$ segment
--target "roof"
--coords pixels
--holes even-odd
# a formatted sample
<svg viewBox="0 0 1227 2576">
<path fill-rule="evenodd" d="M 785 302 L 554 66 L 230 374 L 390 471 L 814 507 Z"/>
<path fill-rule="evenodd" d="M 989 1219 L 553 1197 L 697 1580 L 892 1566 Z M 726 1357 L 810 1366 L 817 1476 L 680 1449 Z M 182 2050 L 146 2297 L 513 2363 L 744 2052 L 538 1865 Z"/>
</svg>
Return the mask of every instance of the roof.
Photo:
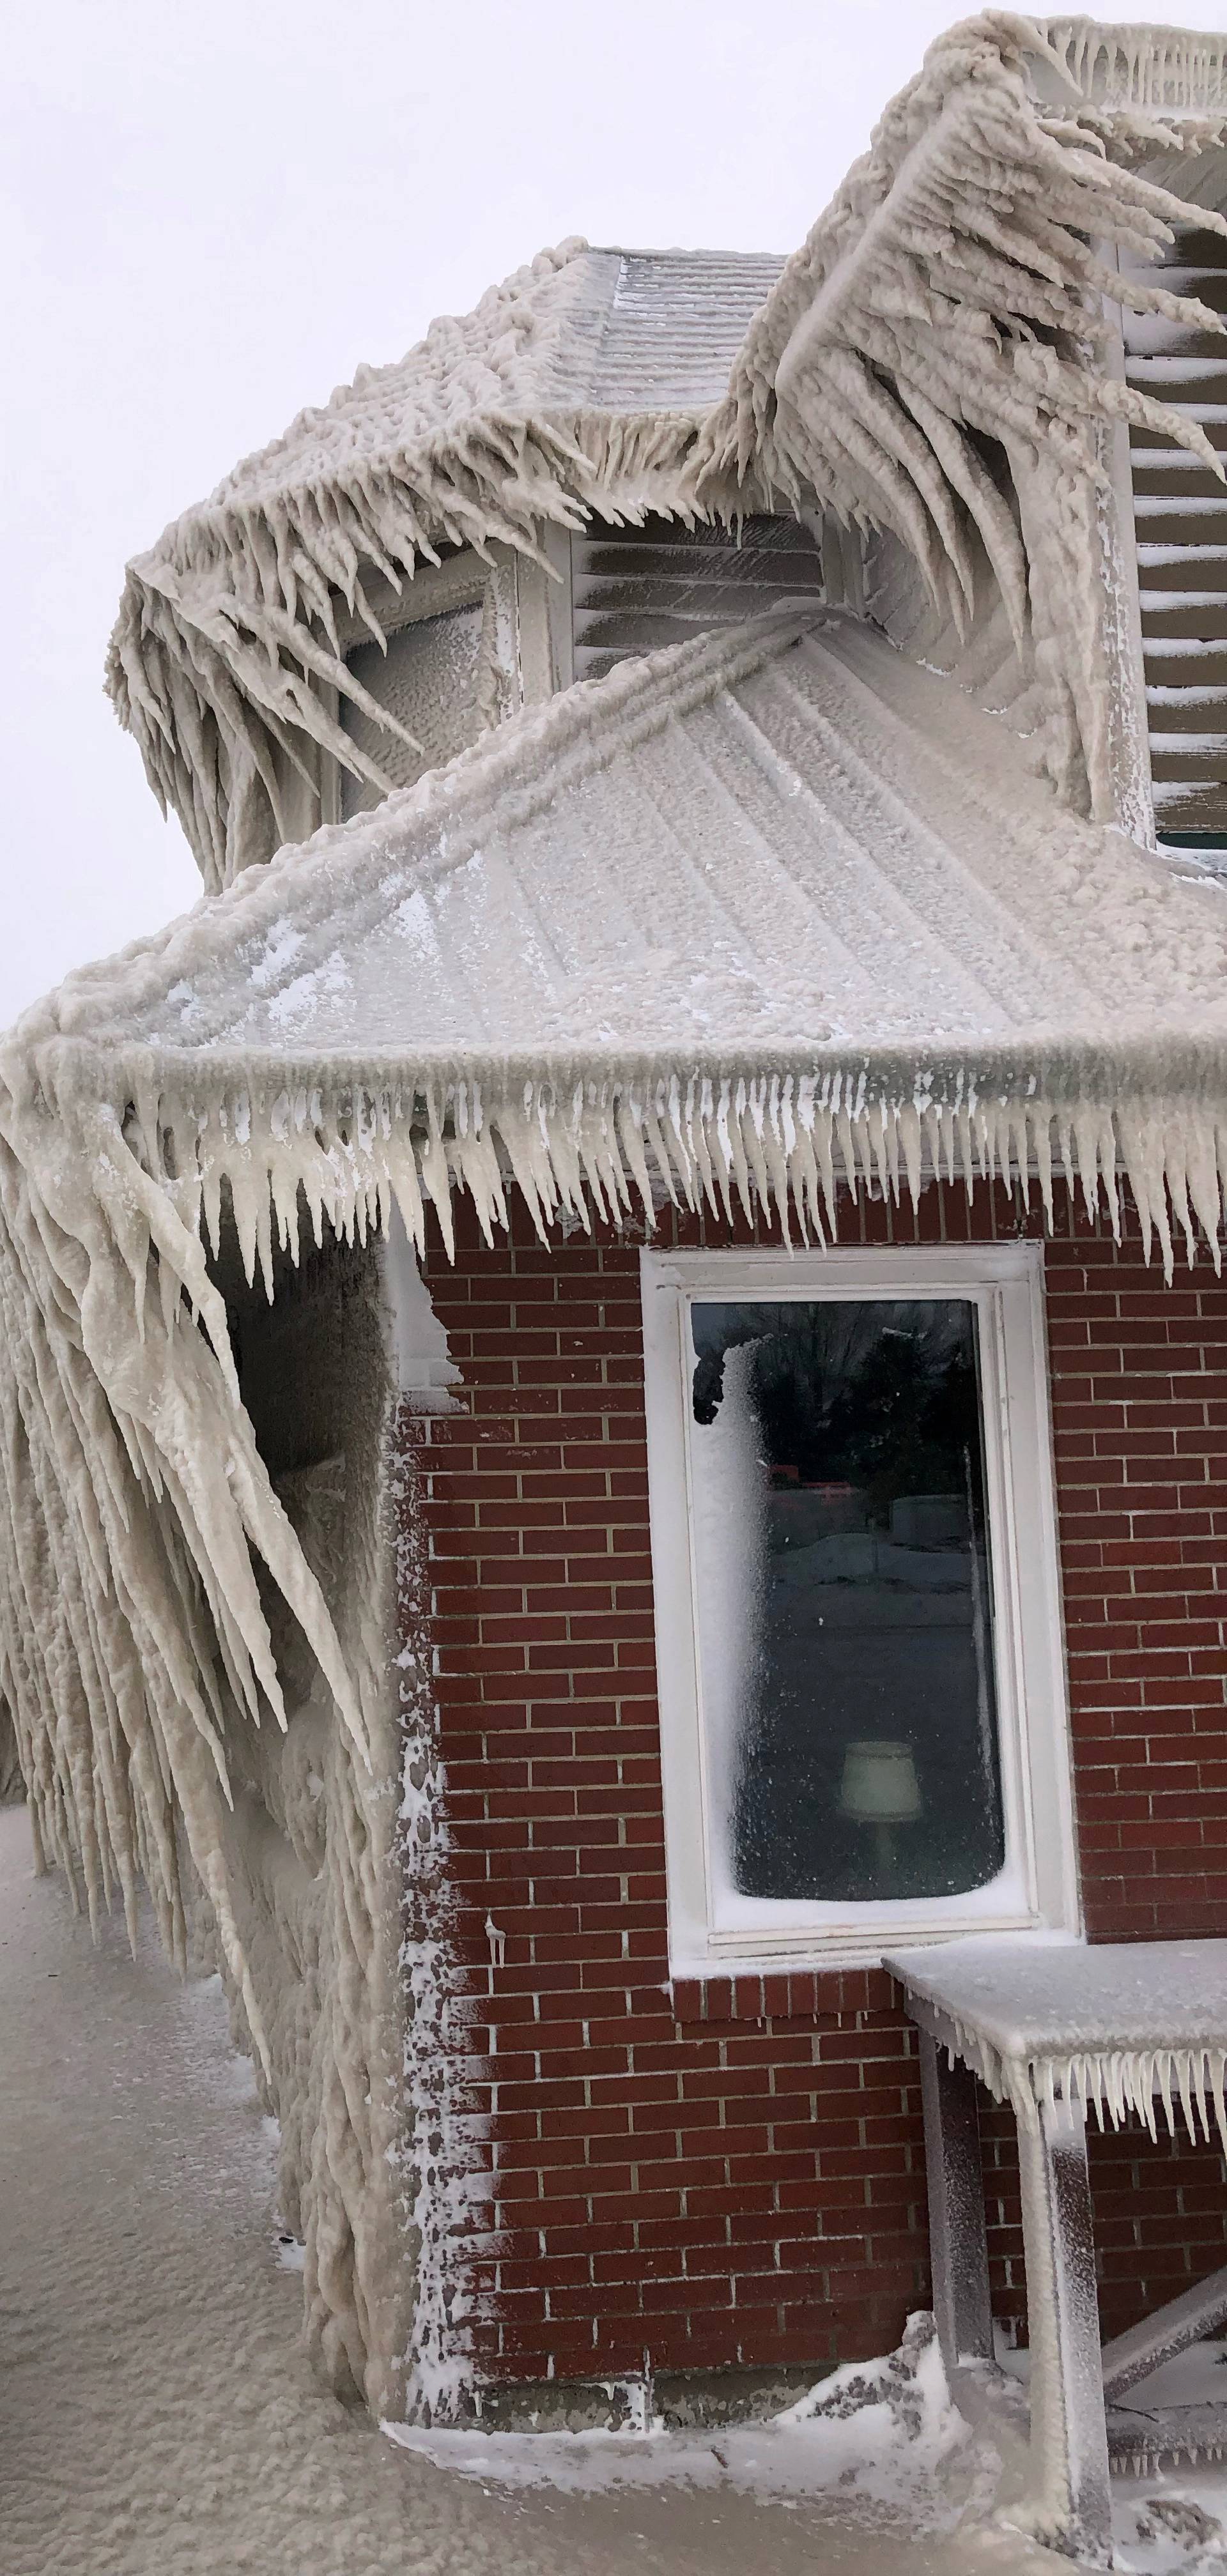
<svg viewBox="0 0 1227 2576">
<path fill-rule="evenodd" d="M 18 1025 L 13 1050 L 60 1105 L 146 1097 L 146 1138 L 167 1135 L 180 1193 L 282 1164 L 329 1208 L 379 1185 L 384 1135 L 398 1137 L 409 1224 L 420 1228 L 419 1185 L 446 1207 L 427 1171 L 436 1130 L 451 1179 L 466 1181 L 492 1221 L 502 1213 L 501 1154 L 542 1209 L 578 1196 L 586 1168 L 599 1190 L 651 1196 L 644 1152 L 683 1193 L 746 1187 L 770 1141 L 778 1166 L 761 1184 L 805 1225 L 833 1223 L 835 1175 L 931 1159 L 982 1161 L 1080 1159 L 1092 1189 L 1122 1161 L 1166 1240 L 1165 1177 L 1185 1214 L 1184 1154 L 1212 1237 L 1218 1209 L 1191 1142 L 1172 1159 L 1146 1122 L 1191 1085 L 1213 1141 L 1227 1029 L 1227 906 L 1221 887 L 1064 813 L 1006 728 L 853 619 L 831 612 L 700 639 L 619 668 L 516 720 L 360 821 L 319 834 L 117 961 L 76 975 Z M 375 1103 L 365 1175 L 355 1161 L 352 1101 Z M 322 1135 L 346 1135 L 343 1171 Z"/>
<path fill-rule="evenodd" d="M 594 249 L 576 238 L 540 255 L 484 295 L 471 315 L 436 320 L 422 342 L 392 366 L 363 369 L 325 405 L 304 410 L 280 439 L 248 458 L 130 565 L 108 661 L 108 682 L 122 721 L 137 735 L 155 793 L 178 812 L 211 891 L 269 846 L 251 826 L 252 804 L 274 803 L 276 755 L 312 736 L 344 759 L 347 749 L 320 694 L 340 668 L 335 619 L 386 577 L 396 586 L 441 547 L 504 542 L 535 554 L 546 522 L 576 525 L 593 509 L 612 521 L 696 506 L 684 495 L 685 459 L 782 261 L 778 256 L 715 252 Z"/>
<path fill-rule="evenodd" d="M 171 549 L 185 552 L 214 512 L 264 507 L 282 492 L 331 484 L 358 460 L 378 472 L 416 443 L 484 412 L 543 419 L 587 411 L 702 415 L 720 398 L 751 319 L 780 275 L 783 258 L 737 253 L 601 249 L 575 239 L 545 253 L 483 296 L 472 315 L 434 321 L 424 340 L 393 365 L 360 368 L 354 382 L 335 391 L 326 405 L 303 410 L 283 436 L 240 463 L 207 501 L 175 524 Z"/>
<path fill-rule="evenodd" d="M 586 685 L 482 742 L 435 777 L 386 800 L 369 819 L 322 832 L 146 946 L 138 968 L 67 981 L 53 1007 L 60 1025 L 208 1060 L 226 1079 L 254 1080 L 257 1066 L 444 1064 L 451 1074 L 504 1058 L 529 1068 L 562 1054 L 593 1070 L 657 1056 L 709 1071 L 793 1055 L 867 1062 L 902 1053 L 971 1065 L 997 1049 L 1039 1056 L 1193 1021 L 1227 1035 L 1227 898 L 1215 883 L 1174 883 L 1167 863 L 1065 815 L 1027 766 L 1025 746 L 1002 725 L 849 616 L 830 612 L 671 648 Z"/>
<path fill-rule="evenodd" d="M 940 37 L 801 248 L 786 262 L 735 255 L 598 251 L 568 241 L 490 291 L 468 318 L 440 322 L 399 366 L 368 371 L 243 466 L 130 567 L 110 655 L 109 685 L 159 796 L 178 811 L 211 889 L 269 850 L 284 828 L 278 774 L 322 744 L 344 763 L 352 750 L 330 711 L 329 691 L 347 684 L 335 619 L 376 576 L 399 581 L 442 544 L 539 548 L 546 524 L 641 517 L 645 510 L 730 518 L 752 508 L 823 510 L 892 531 L 916 559 L 935 602 L 961 632 L 973 612 L 983 569 L 1005 600 L 1024 667 L 1033 653 L 1047 715 L 1044 756 L 1066 802 L 1106 817 L 1113 811 L 1100 499 L 1101 425 L 1125 414 L 1158 422 L 1162 412 L 1115 382 L 1101 361 L 1098 302 L 1121 293 L 1217 330 L 1222 319 L 1120 275 L 1090 244 L 1161 248 L 1181 205 L 1136 168 L 1141 154 L 1221 142 L 1222 113 L 1189 127 L 1186 110 L 1211 94 L 1197 43 L 1141 29 L 1111 56 L 1113 100 L 1131 63 L 1132 100 L 1104 106 L 1083 93 L 1105 85 L 1077 20 L 1044 29 L 994 10 Z M 1170 434 L 1204 449 L 1204 433 L 1186 420 Z"/>
<path fill-rule="evenodd" d="M 1045 762 L 1066 804 L 1108 821 L 1118 810 L 1111 738 L 1113 628 L 1103 602 L 1121 583 L 1100 487 L 1106 431 L 1118 420 L 1148 421 L 1222 471 L 1202 434 L 1115 380 L 1104 355 L 1103 301 L 1124 301 L 1220 332 L 1225 320 L 1139 276 L 1126 282 L 1101 246 L 1127 242 L 1138 264 L 1160 253 L 1186 209 L 1137 165 L 1166 149 L 1190 157 L 1223 141 L 1224 110 L 1189 121 L 1206 100 L 1205 41 L 1155 29 L 1099 30 L 1086 20 L 1038 22 L 992 10 L 951 29 L 931 46 L 919 73 L 886 108 L 871 141 L 765 301 L 700 440 L 695 476 L 699 495 L 745 473 L 794 503 L 804 495 L 891 532 L 918 563 L 935 604 L 959 635 L 971 624 L 982 563 L 1003 598 L 1025 674 L 1034 663 L 1045 707 Z"/>
</svg>

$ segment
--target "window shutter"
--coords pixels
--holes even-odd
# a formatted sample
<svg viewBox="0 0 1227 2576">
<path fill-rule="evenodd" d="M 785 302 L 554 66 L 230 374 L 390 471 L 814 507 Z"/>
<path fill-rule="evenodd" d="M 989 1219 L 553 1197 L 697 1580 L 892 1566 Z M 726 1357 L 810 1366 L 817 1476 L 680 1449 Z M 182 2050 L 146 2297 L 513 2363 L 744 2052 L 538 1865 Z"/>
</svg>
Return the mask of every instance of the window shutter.
<svg viewBox="0 0 1227 2576">
<path fill-rule="evenodd" d="M 1198 458 L 1161 437 L 1134 427 L 1130 441 L 1146 695 L 1156 831 L 1161 843 L 1227 849 L 1227 490 Z M 1201 424 L 1214 448 L 1227 456 L 1227 342 L 1212 334 L 1191 332 L 1156 316 L 1124 315 L 1126 380 Z M 1227 313 L 1227 242 L 1211 232 L 1180 232 L 1164 263 L 1164 284 Z"/>
<path fill-rule="evenodd" d="M 822 596 L 821 556 L 815 539 L 795 519 L 755 516 L 744 522 L 740 533 L 705 525 L 690 529 L 680 522 L 653 515 L 638 527 L 605 528 L 592 523 L 572 540 L 574 662 L 576 679 L 600 676 L 621 660 L 689 639 L 701 631 L 742 621 L 793 605 L 818 604 Z"/>
</svg>

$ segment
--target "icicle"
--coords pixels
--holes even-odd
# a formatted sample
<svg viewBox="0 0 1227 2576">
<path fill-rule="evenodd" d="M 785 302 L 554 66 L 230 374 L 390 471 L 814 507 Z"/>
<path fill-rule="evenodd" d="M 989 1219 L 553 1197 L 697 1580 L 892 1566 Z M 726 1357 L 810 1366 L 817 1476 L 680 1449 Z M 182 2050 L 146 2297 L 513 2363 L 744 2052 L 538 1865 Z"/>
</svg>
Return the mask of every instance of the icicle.
<svg viewBox="0 0 1227 2576">
<path fill-rule="evenodd" d="M 1181 2105 L 1184 2113 L 1187 2132 L 1191 2143 L 1197 2144 L 1196 2122 L 1194 2114 L 1192 2096 L 1192 2064 L 1187 2052 L 1183 2051 L 1176 2054 L 1175 2065 Z"/>
<path fill-rule="evenodd" d="M 1227 2071 L 1227 2052 L 1219 2050 L 1214 2052 L 1210 2060 L 1210 2089 L 1218 2134 L 1225 2153 L 1227 2153 L 1227 2103 L 1224 2092 L 1225 2078 Z"/>
</svg>

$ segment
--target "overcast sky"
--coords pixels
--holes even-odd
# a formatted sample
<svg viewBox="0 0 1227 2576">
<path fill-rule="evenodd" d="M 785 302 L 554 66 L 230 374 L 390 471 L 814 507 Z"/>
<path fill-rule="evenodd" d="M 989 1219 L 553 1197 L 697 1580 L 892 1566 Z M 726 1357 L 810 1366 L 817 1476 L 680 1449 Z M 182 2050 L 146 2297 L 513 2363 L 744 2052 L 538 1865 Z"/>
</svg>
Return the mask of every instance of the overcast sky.
<svg viewBox="0 0 1227 2576">
<path fill-rule="evenodd" d="M 467 311 L 486 285 L 569 232 L 602 244 L 790 249 L 801 239 L 929 41 L 957 12 L 950 0 L 775 0 L 757 7 L 710 0 L 200 0 L 42 0 L 7 19 L 0 105 L 8 298 L 2 711 L 8 890 L 0 955 L 0 1027 L 75 963 L 107 953 L 191 904 L 199 882 L 177 824 L 163 822 L 102 692 L 102 664 L 126 560 L 228 469 L 366 362 L 396 359 L 438 313 Z M 1227 22 L 1227 0 L 1184 0 L 1172 14 L 1203 29 Z"/>
</svg>

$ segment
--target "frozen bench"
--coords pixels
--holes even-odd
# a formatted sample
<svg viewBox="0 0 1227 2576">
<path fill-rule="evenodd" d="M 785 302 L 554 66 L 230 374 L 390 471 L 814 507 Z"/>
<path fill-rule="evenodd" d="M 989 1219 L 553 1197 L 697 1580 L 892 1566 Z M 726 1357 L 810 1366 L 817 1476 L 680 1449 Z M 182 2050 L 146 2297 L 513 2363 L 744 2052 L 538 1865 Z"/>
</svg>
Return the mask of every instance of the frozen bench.
<svg viewBox="0 0 1227 2576">
<path fill-rule="evenodd" d="M 1227 2056 L 1227 1940 L 1092 1947 L 1003 1937 L 965 1940 L 887 1956 L 920 2036 L 934 2307 L 940 2342 L 952 2386 L 994 2368 L 975 2077 L 1014 2109 L 1018 2130 L 1031 2353 L 1030 2412 L 1034 2528 L 1049 2544 L 1098 2567 L 1111 2564 L 1109 2463 L 1227 2451 L 1227 2405 L 1130 2413 L 1113 2405 L 1135 2383 L 1227 2319 L 1227 2267 L 1100 2348 L 1085 2130 L 1088 2107 L 1115 2124 L 1135 2112 L 1156 2136 L 1158 2119 L 1227 2141 L 1223 2070 Z"/>
</svg>

